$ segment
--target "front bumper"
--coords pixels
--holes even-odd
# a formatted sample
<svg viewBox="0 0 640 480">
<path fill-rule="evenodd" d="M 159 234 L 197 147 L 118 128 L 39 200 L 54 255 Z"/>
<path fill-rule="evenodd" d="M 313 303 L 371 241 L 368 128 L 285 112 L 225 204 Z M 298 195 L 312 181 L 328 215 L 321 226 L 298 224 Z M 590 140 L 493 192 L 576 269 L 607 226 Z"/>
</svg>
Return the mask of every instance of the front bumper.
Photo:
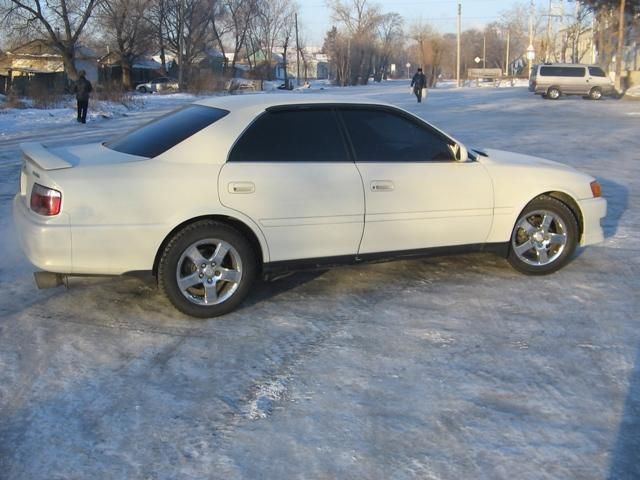
<svg viewBox="0 0 640 480">
<path fill-rule="evenodd" d="M 604 241 L 604 232 L 600 221 L 606 216 L 607 208 L 607 200 L 599 196 L 599 198 L 584 199 L 579 201 L 579 206 L 581 210 L 583 218 L 583 232 L 580 243 L 583 246 L 598 243 Z"/>
<path fill-rule="evenodd" d="M 14 197 L 13 206 L 13 217 L 19 244 L 30 262 L 38 268 L 46 271 L 60 273 L 70 273 L 72 269 L 71 242 L 71 234 L 69 218 L 64 212 L 54 217 L 45 217 L 32 212 L 26 205 L 23 195 L 18 194 Z"/>
</svg>

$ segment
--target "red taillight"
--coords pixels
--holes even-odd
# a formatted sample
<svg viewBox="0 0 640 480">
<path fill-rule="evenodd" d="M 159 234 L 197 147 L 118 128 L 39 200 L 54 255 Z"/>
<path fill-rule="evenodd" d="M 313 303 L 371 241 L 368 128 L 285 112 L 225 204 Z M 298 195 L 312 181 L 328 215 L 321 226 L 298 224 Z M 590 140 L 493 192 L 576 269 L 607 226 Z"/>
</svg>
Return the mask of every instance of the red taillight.
<svg viewBox="0 0 640 480">
<path fill-rule="evenodd" d="M 53 216 L 59 214 L 61 209 L 61 192 L 43 186 L 36 183 L 33 186 L 30 201 L 30 207 L 32 211 L 41 215 L 48 216 Z"/>
<path fill-rule="evenodd" d="M 595 198 L 603 196 L 602 195 L 602 188 L 598 181 L 592 181 L 590 185 L 593 197 Z"/>
</svg>

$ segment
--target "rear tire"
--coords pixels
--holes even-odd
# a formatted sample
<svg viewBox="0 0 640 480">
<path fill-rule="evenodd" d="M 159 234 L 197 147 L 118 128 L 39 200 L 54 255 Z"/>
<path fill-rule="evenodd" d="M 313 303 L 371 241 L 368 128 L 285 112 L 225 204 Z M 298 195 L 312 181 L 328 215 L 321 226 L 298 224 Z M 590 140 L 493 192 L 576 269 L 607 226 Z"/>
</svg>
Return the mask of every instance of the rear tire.
<svg viewBox="0 0 640 480">
<path fill-rule="evenodd" d="M 145 93 L 147 93 L 147 88 L 143 86 L 141 87 L 140 87 L 139 91 L 144 94 Z"/>
<path fill-rule="evenodd" d="M 168 243 L 163 252 L 158 267 L 158 283 L 165 295 L 178 310 L 190 316 L 201 318 L 209 318 L 225 314 L 236 308 L 246 297 L 255 278 L 257 269 L 256 255 L 247 239 L 238 231 L 226 224 L 210 220 L 204 220 L 192 224 L 177 232 Z"/>
<path fill-rule="evenodd" d="M 561 94 L 561 92 L 559 88 L 555 87 L 550 87 L 547 91 L 547 98 L 552 100 L 556 100 L 560 98 Z"/>
<path fill-rule="evenodd" d="M 542 195 L 529 203 L 518 217 L 511 236 L 508 260 L 516 270 L 529 275 L 542 275 L 554 272 L 566 265 L 573 255 L 579 239 L 579 228 L 575 216 L 566 204 L 554 198 Z"/>
</svg>

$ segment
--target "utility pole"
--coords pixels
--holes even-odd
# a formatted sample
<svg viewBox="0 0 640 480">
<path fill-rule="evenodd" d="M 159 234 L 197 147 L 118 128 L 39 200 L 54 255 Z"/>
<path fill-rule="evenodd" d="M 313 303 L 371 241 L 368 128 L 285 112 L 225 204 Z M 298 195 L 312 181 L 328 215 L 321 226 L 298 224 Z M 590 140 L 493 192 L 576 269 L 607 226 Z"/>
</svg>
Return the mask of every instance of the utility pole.
<svg viewBox="0 0 640 480">
<path fill-rule="evenodd" d="M 622 83 L 621 79 L 622 71 L 622 65 L 624 61 L 624 44 L 625 22 L 625 8 L 626 4 L 625 0 L 620 0 L 619 20 L 618 43 L 616 57 L 616 64 L 615 81 L 617 90 L 622 90 Z"/>
<path fill-rule="evenodd" d="M 457 29 L 457 42 L 456 65 L 456 71 L 457 87 L 461 87 L 460 78 L 460 67 L 461 45 L 461 9 L 462 11 L 461 3 L 458 3 Z"/>
<path fill-rule="evenodd" d="M 529 79 L 531 76 L 533 58 L 530 58 L 529 49 L 533 50 L 533 20 L 534 4 L 534 0 L 531 0 L 530 4 L 529 21 L 529 42 L 528 53 L 527 58 L 528 56 L 528 61 Z"/>
<path fill-rule="evenodd" d="M 347 83 L 342 82 L 345 84 L 342 86 L 347 86 L 351 84 L 351 39 L 349 36 L 348 40 L 347 57 L 347 64 L 346 73 L 347 71 L 346 79 Z"/>
<path fill-rule="evenodd" d="M 178 28 L 179 32 L 178 45 L 178 78 L 178 87 L 181 92 L 184 88 L 183 58 L 184 40 L 184 0 L 179 0 L 179 23 Z"/>
<path fill-rule="evenodd" d="M 297 64 L 297 86 L 300 86 L 300 50 L 299 41 L 298 20 L 298 15 L 296 11 L 295 16 L 295 22 L 296 38 L 296 42 Z"/>
<path fill-rule="evenodd" d="M 482 56 L 483 64 L 483 69 L 486 69 L 486 33 L 484 33 L 483 36 L 483 58 Z"/>
<path fill-rule="evenodd" d="M 510 54 L 509 56 L 510 44 L 510 30 L 507 30 L 507 38 L 506 49 L 505 70 L 505 75 L 508 76 L 509 74 L 509 60 Z"/>
<path fill-rule="evenodd" d="M 552 0 L 549 0 L 549 5 L 547 15 L 547 26 L 546 31 L 545 48 L 545 52 L 544 61 L 547 62 L 549 61 L 550 51 L 550 47 L 549 49 L 551 39 L 550 38 L 551 18 L 551 14 Z"/>
</svg>

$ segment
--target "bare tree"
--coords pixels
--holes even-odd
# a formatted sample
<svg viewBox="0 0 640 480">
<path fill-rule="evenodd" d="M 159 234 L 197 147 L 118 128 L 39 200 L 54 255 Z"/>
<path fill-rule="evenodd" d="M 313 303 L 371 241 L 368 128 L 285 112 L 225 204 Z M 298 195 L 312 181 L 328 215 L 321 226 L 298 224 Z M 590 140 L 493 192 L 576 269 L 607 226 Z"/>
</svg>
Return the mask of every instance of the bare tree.
<svg viewBox="0 0 640 480">
<path fill-rule="evenodd" d="M 427 78 L 428 87 L 436 87 L 438 77 L 441 71 L 441 65 L 444 55 L 444 48 L 446 44 L 443 39 L 442 35 L 437 32 L 430 25 L 419 23 L 414 25 L 412 37 L 416 44 L 419 63 L 422 67 Z"/>
<path fill-rule="evenodd" d="M 366 84 L 373 68 L 375 53 L 375 35 L 381 20 L 380 8 L 376 5 L 372 5 L 366 0 L 352 0 L 348 1 L 334 0 L 328 0 L 327 4 L 332 10 L 334 20 L 341 26 L 347 41 L 346 56 L 350 76 L 348 84 Z M 342 52 L 344 48 L 343 42 L 335 42 L 334 45 Z M 336 36 L 335 40 L 340 39 Z"/>
<path fill-rule="evenodd" d="M 150 3 L 150 7 L 147 12 L 147 18 L 152 27 L 154 39 L 152 43 L 159 53 L 162 74 L 167 75 L 166 46 L 165 24 L 167 26 L 167 20 L 166 18 L 168 14 L 167 4 L 167 0 L 154 0 Z"/>
<path fill-rule="evenodd" d="M 524 60 L 527 48 L 529 44 L 529 18 L 533 13 L 533 45 L 537 52 L 542 52 L 546 50 L 543 44 L 544 19 L 542 11 L 531 11 L 530 2 L 515 3 L 511 8 L 502 12 L 498 21 L 494 24 L 496 31 L 502 34 L 495 37 L 502 37 L 499 40 L 503 46 L 506 42 L 505 33 L 509 32 L 510 54 L 509 63 L 513 63 L 520 58 L 522 60 L 520 65 L 524 65 Z M 504 52 L 505 57 L 503 61 L 506 61 L 506 52 Z"/>
<path fill-rule="evenodd" d="M 133 62 L 139 57 L 150 50 L 153 35 L 152 24 L 146 20 L 146 13 L 153 0 L 104 0 L 98 9 L 101 26 L 106 35 L 110 45 L 118 56 L 122 70 L 122 86 L 127 89 L 132 88 L 131 73 Z"/>
<path fill-rule="evenodd" d="M 222 5 L 227 16 L 229 36 L 231 37 L 231 41 L 233 54 L 231 69 L 233 71 L 237 62 L 241 50 L 246 46 L 248 34 L 252 17 L 256 15 L 257 11 L 257 4 L 256 0 L 223 0 Z"/>
<path fill-rule="evenodd" d="M 207 0 L 166 0 L 166 11 L 164 29 L 166 44 L 175 53 L 178 61 L 180 89 L 184 88 L 184 82 L 189 80 L 192 73 L 192 67 L 196 59 L 206 51 L 207 43 L 209 36 L 209 13 Z"/>
<path fill-rule="evenodd" d="M 272 80 L 274 75 L 273 58 L 275 51 L 281 47 L 284 47 L 285 63 L 286 61 L 286 52 L 294 27 L 294 18 L 296 7 L 294 3 L 290 0 L 263 0 L 258 3 L 257 14 L 251 24 L 250 34 L 253 42 L 264 58 L 262 59 L 263 65 L 263 73 L 262 78 Z M 255 54 L 259 53 L 254 51 Z"/>
<path fill-rule="evenodd" d="M 218 46 L 223 58 L 224 65 L 223 69 L 225 74 L 228 73 L 228 60 L 226 56 L 226 51 L 223 39 L 230 31 L 230 23 L 228 17 L 228 12 L 221 0 L 209 0 L 209 20 L 211 27 L 213 40 Z"/>
<path fill-rule="evenodd" d="M 640 0 L 583 0 L 595 14 L 597 33 L 598 63 L 608 69 L 612 61 L 615 51 L 616 61 L 616 82 L 618 87 L 621 87 L 620 83 L 624 52 L 626 25 L 635 19 L 640 13 Z"/>
<path fill-rule="evenodd" d="M 75 51 L 79 40 L 94 10 L 102 0 L 0 0 L 0 13 L 4 24 L 17 34 L 23 36 L 28 36 L 35 33 L 47 40 L 60 54 L 68 77 L 75 81 L 79 76 L 75 65 Z"/>
<path fill-rule="evenodd" d="M 380 82 L 386 75 L 391 56 L 398 44 L 403 43 L 403 19 L 398 13 L 389 13 L 381 16 L 377 31 L 380 44 L 380 48 L 378 56 L 379 60 L 374 80 Z"/>
</svg>

